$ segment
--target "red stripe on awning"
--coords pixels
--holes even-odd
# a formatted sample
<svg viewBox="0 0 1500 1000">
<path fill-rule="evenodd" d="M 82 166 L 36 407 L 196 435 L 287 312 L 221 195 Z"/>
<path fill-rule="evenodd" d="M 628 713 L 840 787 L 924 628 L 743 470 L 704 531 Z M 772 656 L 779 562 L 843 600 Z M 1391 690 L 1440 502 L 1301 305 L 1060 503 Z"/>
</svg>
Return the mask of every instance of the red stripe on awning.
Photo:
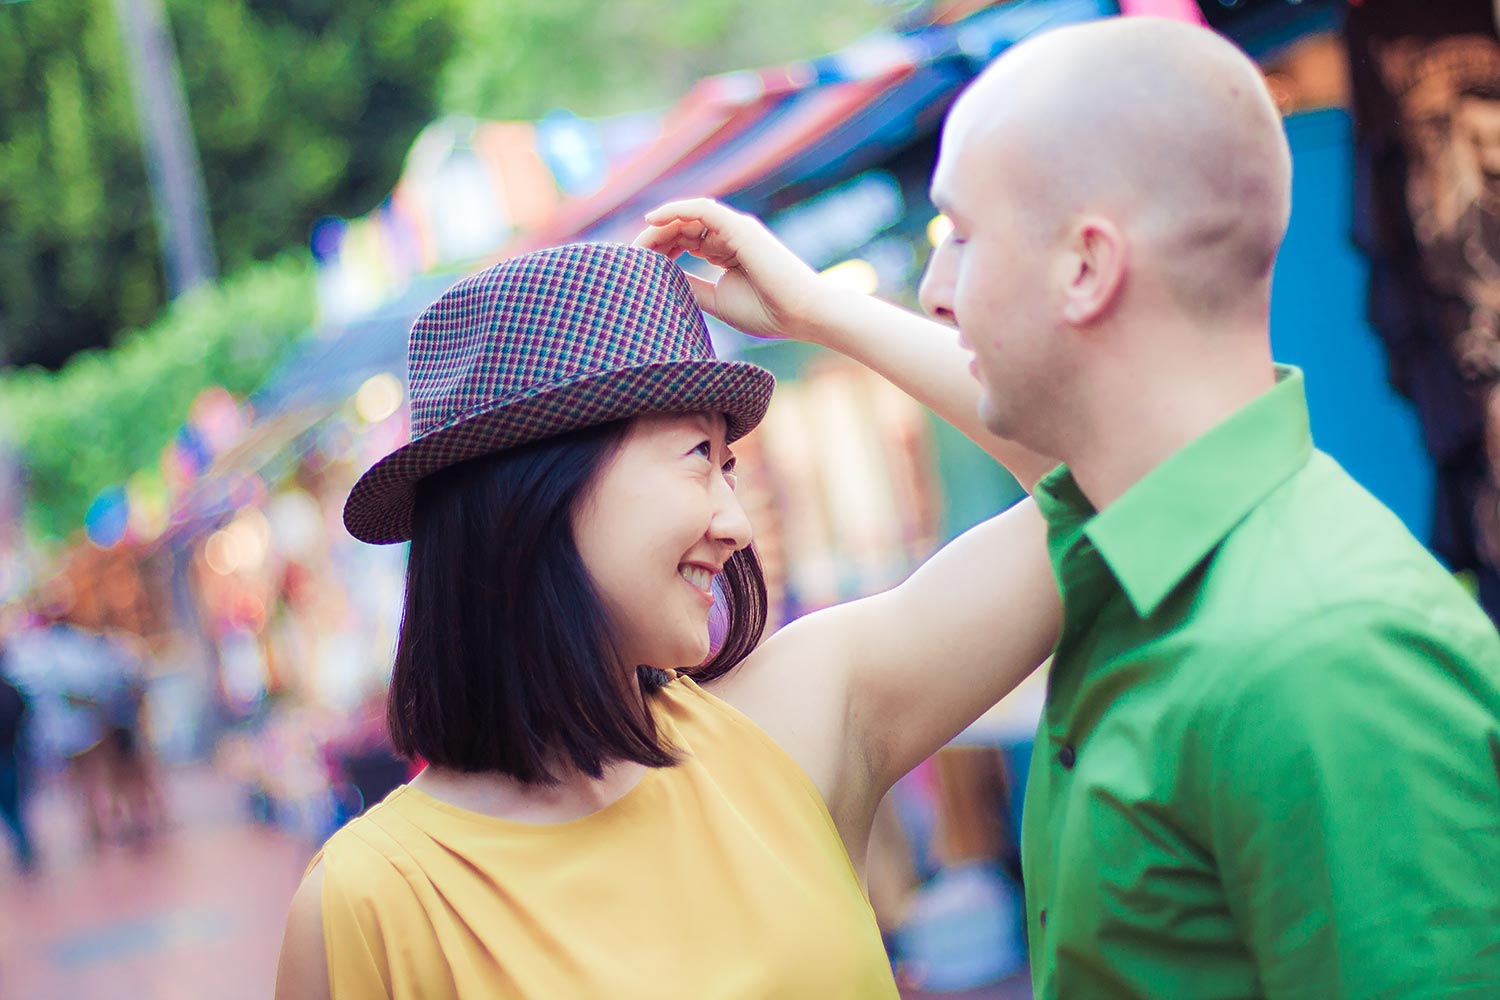
<svg viewBox="0 0 1500 1000">
<path fill-rule="evenodd" d="M 711 179 L 701 182 L 703 195 L 721 197 L 749 186 L 867 106 L 889 89 L 911 76 L 914 71 L 909 67 L 891 71 L 866 81 L 828 86 L 817 99 L 808 101 L 808 107 L 788 117 L 767 137 L 768 141 L 753 157 L 738 157 L 726 160 Z"/>
<path fill-rule="evenodd" d="M 779 99 L 807 88 L 812 78 L 803 64 L 728 75 L 701 80 L 666 121 L 661 138 L 642 149 L 617 168 L 597 193 L 563 204 L 548 223 L 506 247 L 497 259 L 567 241 L 607 220 L 651 186 L 677 172 L 700 163 L 733 138 L 759 122 Z M 766 144 L 751 155 L 730 157 L 709 170 L 707 179 L 694 181 L 694 191 L 680 193 L 720 197 L 749 185 L 873 101 L 893 85 L 909 77 L 915 71 L 910 65 L 897 67 L 866 80 L 821 86 L 768 134 Z"/>
</svg>

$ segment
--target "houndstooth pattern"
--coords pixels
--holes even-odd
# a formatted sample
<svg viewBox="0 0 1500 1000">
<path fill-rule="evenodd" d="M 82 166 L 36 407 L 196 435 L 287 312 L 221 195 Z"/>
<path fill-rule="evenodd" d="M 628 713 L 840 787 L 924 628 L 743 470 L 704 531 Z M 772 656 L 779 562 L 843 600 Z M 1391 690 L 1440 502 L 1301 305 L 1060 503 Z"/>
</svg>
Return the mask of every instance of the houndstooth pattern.
<svg viewBox="0 0 1500 1000">
<path fill-rule="evenodd" d="M 724 413 L 731 441 L 751 430 L 764 415 L 774 382 L 770 373 L 750 363 L 718 360 L 684 274 L 664 255 L 615 244 L 575 244 L 520 256 L 463 279 L 434 302 L 414 323 L 408 348 L 413 440 L 372 467 L 353 488 L 344 511 L 345 526 L 357 539 L 380 544 L 410 539 L 413 489 L 421 477 L 463 460 L 564 432 L 646 412 L 713 411 Z"/>
</svg>

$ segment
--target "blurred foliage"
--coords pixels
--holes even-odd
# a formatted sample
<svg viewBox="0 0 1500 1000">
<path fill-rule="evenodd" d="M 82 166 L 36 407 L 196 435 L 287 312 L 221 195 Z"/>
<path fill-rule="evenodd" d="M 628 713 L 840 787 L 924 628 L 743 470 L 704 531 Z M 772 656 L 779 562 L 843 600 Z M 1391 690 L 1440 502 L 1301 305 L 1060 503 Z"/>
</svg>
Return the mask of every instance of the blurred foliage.
<svg viewBox="0 0 1500 1000">
<path fill-rule="evenodd" d="M 222 280 L 163 309 L 163 285 L 154 218 L 112 0 L 48 0 L 0 7 L 0 363 L 66 366 L 53 374 L 33 367 L 0 373 L 0 431 L 18 446 L 29 480 L 29 529 L 39 537 L 61 538 L 81 526 L 84 512 L 100 490 L 156 465 L 199 391 L 212 383 L 247 394 L 271 371 L 279 353 L 314 321 L 312 264 L 301 251 L 256 264 L 304 241 L 320 215 L 362 216 L 388 195 L 413 137 L 442 110 L 498 119 L 532 119 L 560 107 L 591 117 L 658 106 L 683 96 L 701 76 L 823 54 L 850 43 L 889 19 L 900 5 L 861 0 L 403 0 L 166 0 L 207 185 Z"/>
<path fill-rule="evenodd" d="M 468 0 L 458 48 L 444 70 L 441 102 L 445 110 L 494 119 L 533 119 L 561 107 L 589 118 L 659 106 L 681 98 L 700 77 L 820 55 L 839 49 L 884 24 L 907 5 L 883 0 L 584 0 Z"/>
<path fill-rule="evenodd" d="M 77 353 L 60 372 L 37 368 L 13 369 L 0 376 L 0 431 L 18 451 L 28 480 L 28 531 L 39 538 L 62 538 L 81 526 L 86 508 L 104 487 L 121 483 L 138 470 L 158 468 L 162 451 L 185 421 L 193 399 L 205 386 L 220 385 L 241 396 L 261 384 L 287 348 L 311 328 L 315 309 L 315 284 L 310 256 L 296 251 L 273 261 L 249 266 L 234 277 L 179 297 L 151 327 L 126 335 L 114 349 Z"/>
<path fill-rule="evenodd" d="M 446 64 L 467 0 L 166 0 L 204 171 L 219 263 L 224 274 L 306 241 L 312 223 L 321 215 L 366 213 L 391 190 L 410 142 L 436 112 L 437 68 Z M 117 23 L 110 0 L 49 0 L 0 8 L 0 361 L 56 366 L 76 350 L 109 343 L 118 332 L 150 323 L 164 304 L 163 282 L 154 218 Z"/>
<path fill-rule="evenodd" d="M 163 0 L 176 44 L 207 187 L 216 250 L 223 274 L 303 242 L 319 215 L 364 215 L 389 192 L 413 136 L 441 109 L 494 118 L 534 118 L 559 107 L 594 116 L 661 105 L 679 97 L 702 75 L 820 54 L 846 44 L 893 16 L 899 4 L 856 0 L 502 0 Z M 164 304 L 163 278 L 153 212 L 112 0 L 46 0 L 0 8 L 0 363 L 59 365 L 75 350 L 108 344 L 118 332 L 148 324 Z"/>
</svg>

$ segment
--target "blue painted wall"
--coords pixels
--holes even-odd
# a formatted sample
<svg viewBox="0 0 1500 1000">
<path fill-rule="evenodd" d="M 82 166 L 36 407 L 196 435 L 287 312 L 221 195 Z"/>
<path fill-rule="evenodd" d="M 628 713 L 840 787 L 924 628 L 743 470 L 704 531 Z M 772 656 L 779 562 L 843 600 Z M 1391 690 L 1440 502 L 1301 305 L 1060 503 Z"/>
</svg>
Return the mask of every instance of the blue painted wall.
<svg viewBox="0 0 1500 1000">
<path fill-rule="evenodd" d="M 1349 120 L 1342 111 L 1321 111 L 1289 117 L 1286 126 L 1294 157 L 1293 206 L 1290 229 L 1273 279 L 1272 340 L 1277 360 L 1302 367 L 1306 374 L 1312 427 L 1316 443 L 1401 517 L 1419 539 L 1430 538 L 1433 475 L 1413 409 L 1387 385 L 1385 356 L 1377 335 L 1365 320 L 1366 265 L 1351 241 L 1352 136 Z"/>
</svg>

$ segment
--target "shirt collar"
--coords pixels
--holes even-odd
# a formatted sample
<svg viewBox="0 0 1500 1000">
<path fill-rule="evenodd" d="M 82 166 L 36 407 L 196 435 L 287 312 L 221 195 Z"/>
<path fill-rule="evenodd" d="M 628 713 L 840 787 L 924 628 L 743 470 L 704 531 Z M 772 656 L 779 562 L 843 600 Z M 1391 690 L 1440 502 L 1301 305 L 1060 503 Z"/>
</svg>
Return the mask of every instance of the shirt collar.
<svg viewBox="0 0 1500 1000">
<path fill-rule="evenodd" d="M 1149 617 L 1179 582 L 1189 574 L 1259 502 L 1306 464 L 1313 451 L 1302 372 L 1293 366 L 1277 366 L 1276 384 L 1209 431 L 1170 456 L 1103 511 L 1096 513 L 1063 465 L 1049 473 L 1036 487 L 1037 501 L 1049 524 L 1054 562 L 1085 534 L 1092 542 L 1140 617 Z"/>
</svg>

